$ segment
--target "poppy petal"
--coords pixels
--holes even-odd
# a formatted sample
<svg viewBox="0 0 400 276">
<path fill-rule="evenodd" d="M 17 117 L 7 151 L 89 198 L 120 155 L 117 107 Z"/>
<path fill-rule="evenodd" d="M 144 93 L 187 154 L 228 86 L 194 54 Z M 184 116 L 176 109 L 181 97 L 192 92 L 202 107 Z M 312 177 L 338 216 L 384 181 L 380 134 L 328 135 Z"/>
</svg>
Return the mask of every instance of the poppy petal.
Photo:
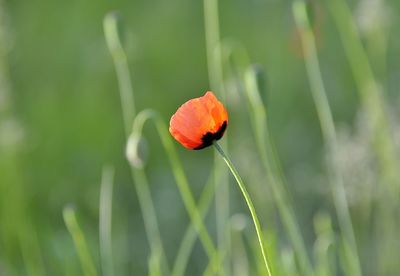
<svg viewBox="0 0 400 276">
<path fill-rule="evenodd" d="M 204 96 L 189 100 L 181 106 L 171 118 L 169 131 L 175 139 L 188 149 L 200 149 L 211 145 L 214 140 L 220 139 L 223 135 L 228 123 L 228 115 L 226 110 L 222 104 L 218 100 L 210 90 Z"/>
</svg>

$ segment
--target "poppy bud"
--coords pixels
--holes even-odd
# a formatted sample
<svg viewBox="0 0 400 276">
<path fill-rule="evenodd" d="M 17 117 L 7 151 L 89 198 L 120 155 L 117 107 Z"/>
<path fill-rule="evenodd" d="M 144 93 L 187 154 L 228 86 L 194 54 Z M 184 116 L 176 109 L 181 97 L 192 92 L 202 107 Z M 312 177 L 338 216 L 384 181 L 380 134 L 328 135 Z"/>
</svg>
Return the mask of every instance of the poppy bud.
<svg viewBox="0 0 400 276">
<path fill-rule="evenodd" d="M 135 133 L 132 133 L 128 139 L 126 147 L 126 156 L 129 162 L 133 167 L 137 168 L 141 168 L 145 165 L 147 158 L 147 146 L 146 142 L 141 135 L 139 135 Z"/>
<path fill-rule="evenodd" d="M 192 99 L 183 104 L 175 113 L 171 118 L 169 130 L 173 137 L 186 148 L 195 150 L 202 149 L 211 145 L 212 145 L 213 141 L 218 140 L 222 137 L 226 129 L 228 122 L 228 115 L 224 106 L 218 100 L 212 92 L 208 91 L 204 96 Z"/>
</svg>

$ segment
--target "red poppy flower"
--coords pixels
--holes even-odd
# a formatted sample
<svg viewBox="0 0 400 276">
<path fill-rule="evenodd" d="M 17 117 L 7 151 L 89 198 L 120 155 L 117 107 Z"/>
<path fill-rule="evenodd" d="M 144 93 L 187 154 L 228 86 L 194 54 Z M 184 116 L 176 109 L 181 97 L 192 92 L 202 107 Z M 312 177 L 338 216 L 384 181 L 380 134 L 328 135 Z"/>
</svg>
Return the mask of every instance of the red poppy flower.
<svg viewBox="0 0 400 276">
<path fill-rule="evenodd" d="M 208 91 L 204 96 L 192 99 L 182 105 L 171 118 L 169 130 L 173 137 L 186 148 L 197 150 L 212 145 L 214 140 L 219 140 L 223 135 L 226 129 L 228 122 L 228 115 L 224 106 L 218 100 L 212 92 Z"/>
</svg>

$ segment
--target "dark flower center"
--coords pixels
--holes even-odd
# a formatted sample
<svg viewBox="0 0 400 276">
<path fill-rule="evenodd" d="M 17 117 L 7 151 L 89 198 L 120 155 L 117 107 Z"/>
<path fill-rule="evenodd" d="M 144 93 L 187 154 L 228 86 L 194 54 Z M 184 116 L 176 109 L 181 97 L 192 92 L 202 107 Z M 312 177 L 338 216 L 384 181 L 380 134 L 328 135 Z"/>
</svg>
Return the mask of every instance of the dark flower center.
<svg viewBox="0 0 400 276">
<path fill-rule="evenodd" d="M 213 141 L 221 139 L 226 129 L 227 125 L 227 121 L 224 121 L 224 122 L 219 129 L 215 133 L 209 132 L 206 133 L 202 138 L 202 144 L 194 149 L 195 150 L 199 150 L 209 146 L 212 145 Z"/>
</svg>

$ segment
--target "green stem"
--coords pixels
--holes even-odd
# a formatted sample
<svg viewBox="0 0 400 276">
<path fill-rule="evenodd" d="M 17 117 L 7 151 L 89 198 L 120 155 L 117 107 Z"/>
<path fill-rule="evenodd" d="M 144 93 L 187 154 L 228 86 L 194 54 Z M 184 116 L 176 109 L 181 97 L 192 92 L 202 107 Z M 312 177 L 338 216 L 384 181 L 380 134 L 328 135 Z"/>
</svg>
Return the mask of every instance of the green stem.
<svg viewBox="0 0 400 276">
<path fill-rule="evenodd" d="M 185 233 L 178 251 L 173 268 L 171 275 L 174 276 L 183 276 L 185 272 L 189 258 L 195 244 L 196 239 L 198 235 L 194 223 L 191 223 Z M 213 178 L 213 174 L 211 174 L 209 179 L 206 184 L 201 194 L 198 205 L 198 208 L 203 220 L 211 206 L 212 200 L 215 193 Z"/>
<path fill-rule="evenodd" d="M 153 251 L 148 261 L 149 272 L 148 273 L 149 276 L 159 276 L 163 275 L 160 269 L 161 267 L 160 263 L 161 259 L 158 253 L 160 252 L 157 252 Z"/>
<path fill-rule="evenodd" d="M 385 108 L 385 102 L 375 77 L 365 49 L 360 38 L 353 20 L 351 11 L 347 3 L 343 0 L 337 0 L 333 1 L 327 1 L 338 29 L 359 93 L 365 108 L 369 117 L 369 122 L 373 129 L 376 149 L 382 170 L 386 186 L 382 186 L 397 203 L 400 184 L 398 180 L 400 178 L 399 163 L 396 154 L 394 142 L 391 136 L 389 125 Z"/>
<path fill-rule="evenodd" d="M 336 239 L 334 230 L 332 229 L 332 225 L 330 215 L 326 213 L 320 211 L 314 218 L 314 225 L 315 233 L 316 237 L 314 245 L 315 267 L 316 275 L 325 276 L 337 275 L 336 270 L 336 254 L 335 241 Z M 352 273 L 346 272 L 349 276 Z"/>
<path fill-rule="evenodd" d="M 296 219 L 290 195 L 286 187 L 286 182 L 268 127 L 267 112 L 260 95 L 260 88 L 257 81 L 254 69 L 247 71 L 245 77 L 245 89 L 252 127 L 255 137 L 256 145 L 259 151 L 262 163 L 267 173 L 267 178 L 271 187 L 272 193 L 284 226 L 292 243 L 303 275 L 313 275 L 314 273 L 300 229 Z"/>
<path fill-rule="evenodd" d="M 105 16 L 103 24 L 106 41 L 110 52 L 112 56 L 118 80 L 124 126 L 124 130 L 127 140 L 129 137 L 131 125 L 136 115 L 134 96 L 127 56 L 121 42 L 118 25 L 119 19 L 117 12 L 111 12 Z M 146 235 L 148 239 L 153 256 L 161 256 L 162 271 L 169 275 L 168 262 L 164 251 L 156 214 L 144 168 L 135 168 L 131 166 L 131 174 L 138 197 L 139 203 L 143 217 L 145 227 Z M 158 265 L 158 262 L 151 262 L 150 265 Z M 159 270 L 159 268 L 152 268 L 153 272 Z"/>
<path fill-rule="evenodd" d="M 168 275 L 169 275 L 169 268 L 161 237 L 160 230 L 157 219 L 156 213 L 149 186 L 148 180 L 146 176 L 145 171 L 141 169 L 131 167 L 131 174 L 133 178 L 135 184 L 136 194 L 137 192 L 140 207 L 143 217 L 146 234 L 149 241 L 151 252 L 151 256 L 161 256 L 161 261 L 162 271 Z M 149 265 L 156 265 L 161 264 L 158 262 L 150 262 Z M 154 268 L 154 267 L 150 270 L 155 271 L 161 270 L 159 268 Z"/>
<path fill-rule="evenodd" d="M 135 109 L 135 101 L 134 101 L 130 70 L 129 69 L 127 56 L 121 42 L 119 31 L 119 18 L 117 12 L 110 12 L 105 16 L 103 24 L 104 32 L 106 40 L 110 53 L 111 53 L 116 71 L 118 82 L 121 101 L 122 107 L 124 124 L 127 135 L 131 124 L 136 114 Z"/>
<path fill-rule="evenodd" d="M 41 275 L 46 276 L 42 255 L 40 249 L 40 245 L 37 233 L 36 231 L 30 223 L 26 223 L 25 225 L 21 225 L 19 230 L 21 252 L 24 260 L 24 264 L 28 273 L 28 275 L 32 276 L 37 275 Z"/>
<path fill-rule="evenodd" d="M 298 0 L 293 5 L 293 11 L 305 54 L 306 67 L 312 93 L 317 110 L 324 139 L 328 149 L 328 163 L 329 175 L 335 206 L 339 219 L 339 223 L 343 236 L 343 240 L 348 257 L 350 271 L 347 272 L 353 275 L 362 275 L 361 268 L 357 251 L 357 247 L 346 195 L 343 180 L 343 176 L 341 168 L 338 162 L 337 151 L 338 153 L 337 137 L 334 123 L 322 77 L 317 54 L 316 49 L 315 39 L 309 23 L 305 2 Z"/>
<path fill-rule="evenodd" d="M 160 115 L 152 110 L 144 110 L 139 113 L 135 119 L 132 132 L 132 135 L 140 137 L 143 129 L 144 123 L 150 119 L 154 121 L 163 146 L 169 159 L 176 182 L 178 188 L 191 221 L 195 226 L 200 238 L 200 240 L 205 250 L 207 255 L 212 261 L 213 273 L 220 272 L 224 274 L 224 268 L 219 266 L 222 259 L 215 247 L 213 242 L 205 226 L 201 215 L 195 201 L 187 179 L 184 170 L 174 146 L 171 140 L 170 135 L 166 126 Z"/>
<path fill-rule="evenodd" d="M 223 150 L 217 142 L 213 144 L 229 168 L 235 179 L 244 197 L 249 209 L 255 228 L 260 248 L 266 269 L 269 276 L 272 275 L 271 271 L 271 267 L 268 261 L 263 240 L 261 226 L 258 218 L 256 212 L 255 208 L 244 184 L 238 172 L 233 164 L 229 158 L 224 152 Z"/>
<path fill-rule="evenodd" d="M 352 12 L 348 4 L 345 0 L 337 0 L 333 1 L 326 1 L 338 29 L 347 58 L 364 108 L 368 117 L 368 123 L 372 130 L 374 148 L 377 154 L 377 158 L 379 165 L 380 180 L 382 185 L 377 185 L 376 189 L 377 194 L 382 195 L 382 199 L 377 206 L 377 218 L 375 227 L 378 234 L 377 252 L 373 260 L 378 259 L 378 263 L 377 267 L 379 271 L 375 271 L 375 274 L 386 275 L 396 274 L 398 261 L 398 246 L 391 241 L 397 239 L 398 225 L 395 220 L 391 219 L 398 213 L 398 207 L 400 184 L 400 166 L 393 137 L 390 128 L 388 117 L 386 113 L 386 105 L 384 96 L 374 74 L 370 61 L 354 22 Z M 383 235 L 385 239 L 381 238 Z"/>
<path fill-rule="evenodd" d="M 114 167 L 104 167 L 103 169 L 102 176 L 100 192 L 100 207 L 99 222 L 100 244 L 100 251 L 101 263 L 103 275 L 110 276 L 114 275 L 113 261 L 112 246 L 112 203 L 113 189 Z"/>
<path fill-rule="evenodd" d="M 223 71 L 221 47 L 220 36 L 219 15 L 218 0 L 203 0 L 204 12 L 205 36 L 208 72 L 210 87 L 222 100 L 225 100 L 226 95 L 223 78 Z M 218 247 L 220 251 L 230 252 L 229 248 L 230 246 L 229 242 L 230 240 L 229 233 L 227 234 L 225 230 L 229 220 L 229 188 L 228 175 L 221 161 L 219 162 L 217 155 L 214 158 L 215 183 L 218 183 L 218 187 L 216 187 L 215 203 L 216 209 L 217 233 Z M 229 266 L 227 262 L 225 264 L 225 269 L 228 270 Z M 222 144 L 227 148 L 227 142 Z"/>
<path fill-rule="evenodd" d="M 28 183 L 25 179 L 23 167 L 24 145 L 28 142 L 24 139 L 18 133 L 25 133 L 25 129 L 21 125 L 19 120 L 15 115 L 14 105 L 11 98 L 16 95 L 12 90 L 13 85 L 10 70 L 10 63 L 9 58 L 10 48 L 6 42 L 10 40 L 11 33 L 9 27 L 8 17 L 9 11 L 6 6 L 6 1 L 0 0 L 0 129 L 5 129 L 1 126 L 11 125 L 12 126 L 5 131 L 0 130 L 0 170 L 1 174 L 0 187 L 0 237 L 1 251 L 0 256 L 2 269 L 2 273 L 9 275 L 18 275 L 26 273 L 29 275 L 45 275 L 44 264 L 36 230 L 32 220 L 33 216 L 30 212 L 31 197 Z M 22 256 L 22 261 L 18 258 L 14 258 L 18 249 Z M 4 137 L 9 139 L 1 139 Z"/>
<path fill-rule="evenodd" d="M 267 94 L 266 87 L 261 79 L 263 75 L 251 65 L 246 50 L 238 43 L 225 43 L 223 48 L 228 50 L 226 56 L 228 60 L 231 72 L 238 80 L 239 89 L 243 91 L 249 113 L 250 121 L 256 144 L 264 168 L 266 172 L 266 177 L 271 188 L 273 197 L 282 221 L 284 227 L 287 232 L 294 249 L 295 255 L 303 275 L 313 275 L 313 270 L 304 241 L 295 214 L 289 192 L 286 187 L 286 182 L 274 144 L 273 140 L 268 128 L 267 112 L 265 103 Z"/>
<path fill-rule="evenodd" d="M 204 6 L 204 14 L 205 32 L 206 46 L 207 60 L 209 80 L 211 88 L 221 95 L 223 100 L 225 95 L 223 95 L 224 91 L 223 82 L 223 74 L 220 42 L 218 2 L 218 0 L 204 0 L 203 4 Z"/>
<path fill-rule="evenodd" d="M 84 235 L 77 221 L 75 211 L 72 207 L 66 206 L 63 211 L 63 218 L 68 230 L 72 237 L 75 245 L 76 250 L 78 254 L 82 267 L 85 276 L 94 276 L 98 275 L 98 274 L 89 251 Z"/>
<path fill-rule="evenodd" d="M 246 228 L 248 220 L 246 215 L 241 214 L 237 214 L 232 216 L 230 220 L 230 227 L 229 231 L 231 231 L 232 241 L 232 263 L 233 267 L 232 271 L 232 275 L 239 276 L 246 276 L 250 275 L 248 258 L 246 250 L 246 246 L 244 238 L 244 235 Z"/>
</svg>

